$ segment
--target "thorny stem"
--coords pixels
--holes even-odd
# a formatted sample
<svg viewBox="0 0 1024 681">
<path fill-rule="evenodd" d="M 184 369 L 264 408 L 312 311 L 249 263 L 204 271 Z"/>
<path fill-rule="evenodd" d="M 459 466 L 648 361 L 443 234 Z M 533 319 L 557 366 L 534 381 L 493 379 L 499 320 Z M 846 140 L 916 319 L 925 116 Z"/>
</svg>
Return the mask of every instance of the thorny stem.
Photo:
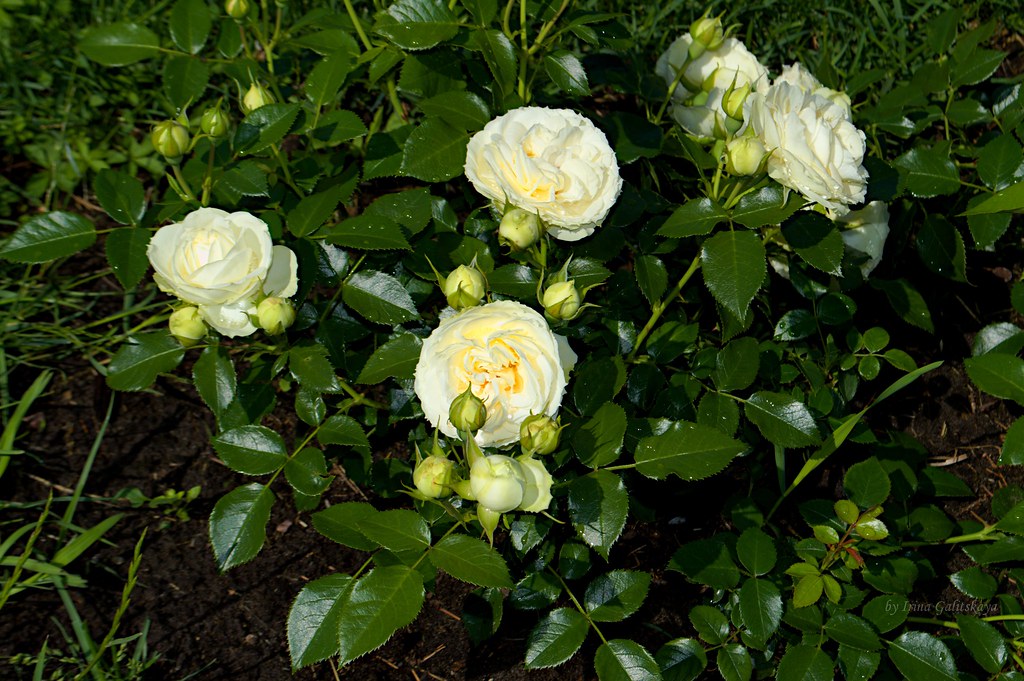
<svg viewBox="0 0 1024 681">
<path fill-rule="evenodd" d="M 677 297 L 693 275 L 700 268 L 700 252 L 694 258 L 687 270 L 674 287 L 664 298 L 653 305 L 651 316 L 639 334 L 633 349 L 627 357 L 627 361 L 632 362 L 648 336 L 654 328 L 661 316 L 673 300 Z"/>
</svg>

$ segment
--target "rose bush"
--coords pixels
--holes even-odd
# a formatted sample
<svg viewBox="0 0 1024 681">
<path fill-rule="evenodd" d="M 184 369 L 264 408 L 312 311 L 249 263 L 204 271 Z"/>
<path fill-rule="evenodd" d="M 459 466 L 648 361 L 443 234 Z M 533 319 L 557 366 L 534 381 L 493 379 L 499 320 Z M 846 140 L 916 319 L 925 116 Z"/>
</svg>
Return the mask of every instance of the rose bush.
<svg viewBox="0 0 1024 681">
<path fill-rule="evenodd" d="M 541 314 L 525 305 L 511 301 L 498 301 L 444 317 L 440 324 L 424 342 L 416 369 L 414 389 L 431 424 L 450 437 L 458 437 L 458 432 L 447 419 L 451 402 L 469 387 L 487 406 L 487 420 L 474 437 L 480 446 L 506 446 L 518 441 L 521 423 L 532 414 L 556 415 L 576 356 L 565 338 L 554 334 Z"/>
<path fill-rule="evenodd" d="M 147 255 L 155 271 L 154 279 L 161 290 L 197 307 L 204 321 L 220 333 L 230 337 L 251 335 L 257 328 L 253 322 L 259 302 L 266 297 L 288 298 L 296 293 L 298 284 L 296 256 L 289 248 L 272 245 L 269 230 L 265 222 L 246 212 L 229 213 L 216 208 L 201 208 L 188 214 L 181 222 L 164 226 L 155 233 L 148 247 Z"/>
<path fill-rule="evenodd" d="M 592 234 L 609 213 L 621 190 L 622 183 L 615 155 L 604 134 L 590 120 L 571 110 L 523 106 L 491 121 L 469 140 L 464 172 L 477 191 L 492 201 L 500 212 L 511 206 L 539 215 L 553 237 L 566 241 L 576 241 Z"/>
</svg>

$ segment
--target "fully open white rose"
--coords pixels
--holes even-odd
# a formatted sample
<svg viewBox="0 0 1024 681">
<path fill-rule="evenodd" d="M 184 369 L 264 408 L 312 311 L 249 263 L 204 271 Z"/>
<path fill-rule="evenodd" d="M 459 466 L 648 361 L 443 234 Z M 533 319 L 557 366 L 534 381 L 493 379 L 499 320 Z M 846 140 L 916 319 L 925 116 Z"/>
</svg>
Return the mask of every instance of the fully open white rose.
<svg viewBox="0 0 1024 681">
<path fill-rule="evenodd" d="M 160 289 L 196 306 L 205 322 L 225 336 L 246 336 L 257 330 L 251 318 L 255 316 L 257 303 L 266 296 L 289 297 L 297 291 L 297 261 L 293 252 L 284 246 L 273 246 L 267 224 L 247 212 L 230 213 L 214 208 L 201 208 L 189 214 L 180 222 L 162 227 L 154 235 L 148 247 L 147 255 L 155 271 L 154 278 Z"/>
<path fill-rule="evenodd" d="M 881 260 L 884 247 L 889 231 L 889 214 L 886 203 L 881 201 L 872 201 L 862 209 L 850 212 L 836 220 L 843 228 L 841 235 L 846 247 L 867 256 L 867 260 L 860 265 L 862 276 L 866 279 L 877 266 Z"/>
<path fill-rule="evenodd" d="M 669 86 L 675 82 L 680 69 L 685 69 L 679 82 L 672 94 L 673 103 L 672 116 L 686 130 L 696 136 L 710 138 L 715 136 L 716 130 L 724 129 L 726 115 L 722 107 L 723 96 L 731 87 L 740 88 L 749 84 L 753 92 L 765 92 L 769 85 L 768 72 L 737 38 L 726 38 L 718 48 L 706 51 L 696 59 L 687 60 L 692 38 L 688 32 L 673 42 L 657 61 L 656 71 Z"/>
<path fill-rule="evenodd" d="M 521 423 L 532 414 L 556 415 L 570 372 L 577 358 L 565 338 L 554 334 L 542 315 L 521 303 L 510 301 L 497 301 L 447 316 L 424 342 L 416 369 L 414 387 L 425 415 L 432 425 L 452 438 L 459 435 L 448 419 L 450 403 L 468 388 L 483 401 L 487 410 L 486 423 L 474 435 L 479 446 L 506 446 L 518 442 Z"/>
<path fill-rule="evenodd" d="M 615 203 L 622 185 L 615 156 L 603 132 L 586 118 L 570 110 L 523 106 L 491 121 L 469 140 L 464 172 L 477 191 L 492 201 L 500 211 L 508 204 L 540 216 L 553 237 L 567 241 L 576 241 L 590 235 L 605 218 Z"/>
<path fill-rule="evenodd" d="M 784 81 L 772 85 L 767 94 L 752 94 L 747 101 L 747 119 L 752 130 L 763 142 L 770 155 L 767 164 L 768 174 L 782 185 L 797 191 L 808 200 L 818 203 L 835 215 L 843 215 L 849 211 L 849 205 L 864 201 L 868 174 L 862 163 L 865 150 L 865 135 L 850 122 L 843 107 L 821 96 Z"/>
<path fill-rule="evenodd" d="M 852 120 L 851 105 L 851 99 L 846 93 L 834 90 L 825 86 L 799 62 L 783 67 L 782 72 L 774 82 L 787 82 L 803 90 L 822 96 L 845 109 L 847 118 Z"/>
</svg>

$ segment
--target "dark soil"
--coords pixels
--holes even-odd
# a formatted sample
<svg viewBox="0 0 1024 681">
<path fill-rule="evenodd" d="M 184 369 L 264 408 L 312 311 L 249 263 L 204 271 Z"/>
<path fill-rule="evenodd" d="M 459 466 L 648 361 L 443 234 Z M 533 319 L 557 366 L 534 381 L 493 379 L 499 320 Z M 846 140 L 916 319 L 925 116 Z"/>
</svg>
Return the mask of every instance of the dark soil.
<svg viewBox="0 0 1024 681">
<path fill-rule="evenodd" d="M 268 681 L 336 678 L 329 662 L 291 673 L 285 631 L 288 607 L 305 582 L 335 572 L 354 572 L 366 557 L 324 539 L 310 525 L 309 514 L 296 512 L 282 480 L 264 549 L 253 561 L 225 574 L 217 573 L 207 537 L 206 519 L 217 499 L 243 481 L 219 462 L 208 442 L 215 423 L 188 383 L 170 378 L 159 381 L 154 392 L 115 395 L 113 416 L 92 471 L 75 522 L 87 527 L 118 511 L 125 515 L 103 543 L 73 563 L 70 569 L 88 580 L 89 589 L 72 591 L 75 604 L 97 640 L 103 636 L 119 602 L 133 547 L 145 529 L 141 573 L 119 635 L 136 633 L 149 623 L 148 646 L 160 658 L 146 678 Z M 944 358 L 947 364 L 890 401 L 882 413 L 872 413 L 873 425 L 909 432 L 928 448 L 932 461 L 962 477 L 979 497 L 945 505 L 954 518 L 990 520 L 988 498 L 1009 482 L 1021 484 L 1024 472 L 996 465 L 1002 435 L 1014 417 L 1001 402 L 978 392 L 966 377 L 960 359 L 968 354 L 969 334 L 989 322 L 1009 316 L 1007 278 L 985 268 L 982 257 L 975 279 L 983 309 L 938 302 L 936 326 L 954 330 L 938 339 L 909 329 L 892 343 L 919 359 Z M 571 661 L 555 669 L 526 672 L 522 665 L 526 636 L 538 616 L 507 607 L 499 634 L 474 648 L 458 616 L 470 587 L 440 574 L 419 618 L 380 648 L 336 673 L 340 679 L 384 680 L 401 679 L 573 681 L 592 678 L 593 639 Z M 607 637 L 631 636 L 654 650 L 669 639 L 691 633 L 684 616 L 689 605 L 706 596 L 677 573 L 659 570 L 679 546 L 723 527 L 722 500 L 743 491 L 727 473 L 702 483 L 699 496 L 677 488 L 671 499 L 653 482 L 648 498 L 641 479 L 632 491 L 639 499 L 658 498 L 660 507 L 679 509 L 657 525 L 632 520 L 612 553 L 611 567 L 654 569 L 651 591 L 642 611 L 623 624 L 607 626 Z M 85 462 L 111 397 L 100 378 L 83 362 L 69 362 L 61 379 L 26 420 L 28 435 L 21 444 L 33 458 L 14 465 L 2 479 L 0 498 L 26 502 L 70 493 Z M 0 666 L 16 653 L 36 654 L 46 640 L 51 648 L 67 647 L 60 629 L 70 630 L 65 609 L 52 589 L 20 593 L 5 606 L 0 623 Z M 201 485 L 201 495 L 185 508 L 191 519 L 182 521 L 171 512 L 109 499 L 128 487 L 137 487 L 148 497 Z M 324 499 L 331 503 L 362 499 L 360 490 L 339 474 Z M 845 467 L 841 460 L 823 466 L 818 480 L 807 485 L 831 494 Z M 11 664 L 0 675 L 5 678 L 31 678 L 31 667 Z M 21 511 L 14 527 L 33 519 L 32 511 Z M 56 537 L 45 536 L 39 541 L 52 549 Z M 951 565 L 961 557 L 951 550 L 947 558 Z"/>
</svg>

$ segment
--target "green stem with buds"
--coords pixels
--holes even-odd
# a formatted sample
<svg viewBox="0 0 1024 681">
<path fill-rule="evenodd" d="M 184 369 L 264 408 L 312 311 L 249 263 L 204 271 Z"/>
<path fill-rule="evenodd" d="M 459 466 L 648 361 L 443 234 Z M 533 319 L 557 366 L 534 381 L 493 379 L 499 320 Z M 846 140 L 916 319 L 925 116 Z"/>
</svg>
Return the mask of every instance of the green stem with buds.
<svg viewBox="0 0 1024 681">
<path fill-rule="evenodd" d="M 637 337 L 636 343 L 627 358 L 628 363 L 633 361 L 648 336 L 654 328 L 661 316 L 671 303 L 677 297 L 693 275 L 700 268 L 700 252 L 694 258 L 687 270 L 674 287 L 664 298 L 653 305 L 651 316 Z"/>
</svg>

